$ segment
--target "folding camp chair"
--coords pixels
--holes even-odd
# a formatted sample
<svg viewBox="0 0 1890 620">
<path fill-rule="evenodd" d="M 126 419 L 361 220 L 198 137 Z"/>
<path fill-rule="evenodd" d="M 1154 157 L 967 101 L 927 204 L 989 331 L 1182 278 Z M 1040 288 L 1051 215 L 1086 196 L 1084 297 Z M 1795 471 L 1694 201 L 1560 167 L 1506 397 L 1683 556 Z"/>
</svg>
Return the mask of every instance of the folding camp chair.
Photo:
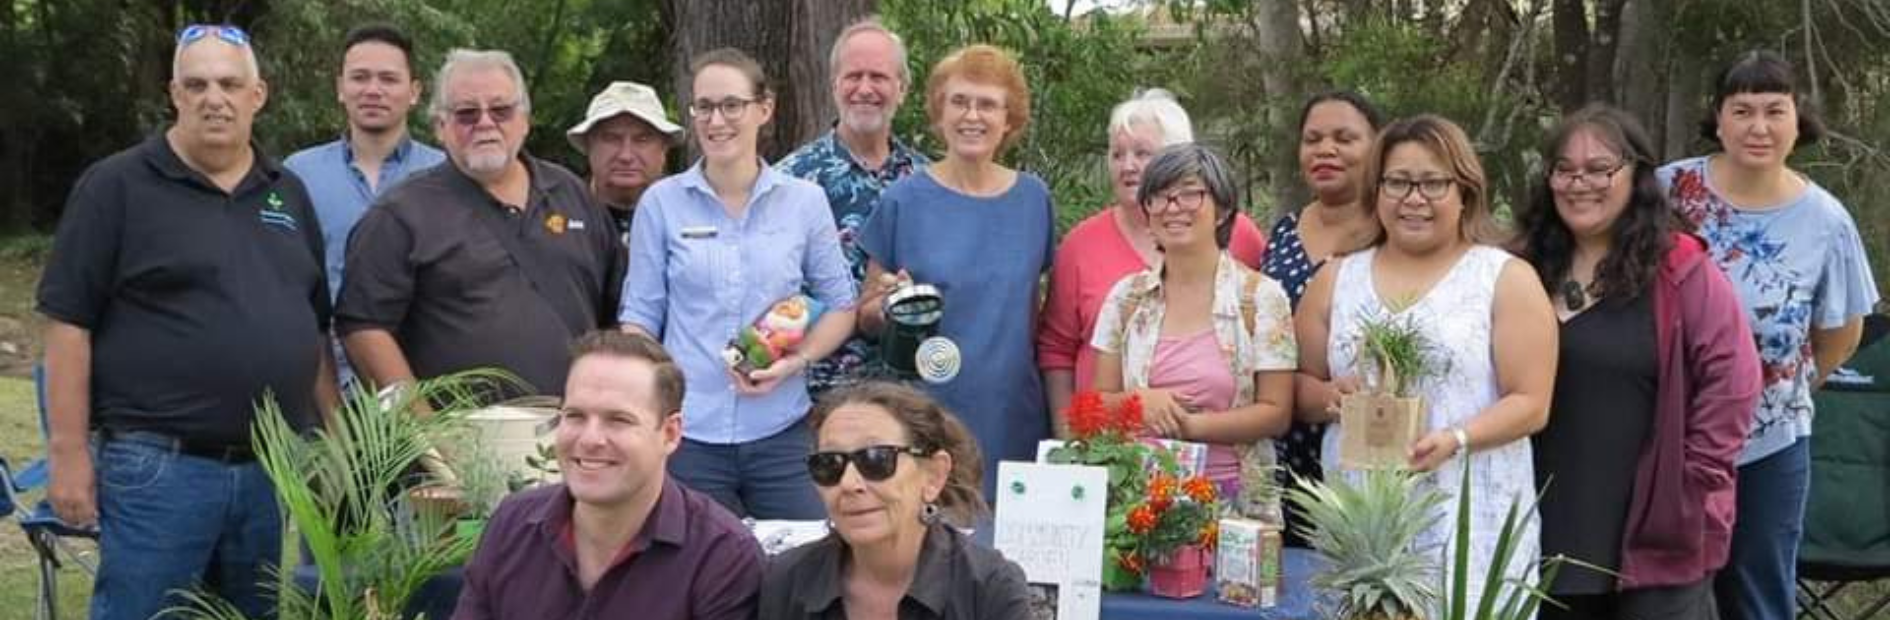
<svg viewBox="0 0 1890 620">
<path fill-rule="evenodd" d="M 65 539 L 71 538 L 97 539 L 97 531 L 93 528 L 78 528 L 65 523 L 54 514 L 49 502 L 42 499 L 29 508 L 23 497 L 28 491 L 45 488 L 50 476 L 50 462 L 45 459 L 34 461 L 16 472 L 0 456 L 0 512 L 12 516 L 20 525 L 38 559 L 40 582 L 34 616 L 40 620 L 55 620 L 57 616 L 57 574 L 63 564 L 62 557 L 94 576 L 97 568 Z M 46 428 L 45 386 L 43 368 L 35 366 L 34 378 L 42 435 Z"/>
<path fill-rule="evenodd" d="M 1842 376 L 1835 375 L 1816 396 L 1816 413 L 1811 448 L 1811 484 L 1798 560 L 1800 618 L 1818 620 L 1859 620 L 1890 616 L 1890 338 L 1883 337 L 1889 318 L 1874 314 L 1865 321 L 1872 340 L 1864 342 Z M 1842 593 L 1853 604 L 1844 609 L 1835 603 Z"/>
</svg>

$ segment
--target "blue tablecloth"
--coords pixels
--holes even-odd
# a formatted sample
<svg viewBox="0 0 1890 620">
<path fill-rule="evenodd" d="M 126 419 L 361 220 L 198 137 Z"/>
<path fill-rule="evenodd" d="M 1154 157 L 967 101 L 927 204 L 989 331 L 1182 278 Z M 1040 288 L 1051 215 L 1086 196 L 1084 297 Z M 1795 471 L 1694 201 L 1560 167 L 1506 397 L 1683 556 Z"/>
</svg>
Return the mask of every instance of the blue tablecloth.
<svg viewBox="0 0 1890 620">
<path fill-rule="evenodd" d="M 1313 620 L 1317 617 L 1313 592 L 1307 581 L 1311 575 L 1323 567 L 1324 561 L 1312 551 L 1288 548 L 1284 550 L 1282 586 L 1278 604 L 1270 608 L 1246 608 L 1224 604 L 1215 600 L 1211 584 L 1208 593 L 1191 600 L 1177 600 L 1136 593 L 1110 593 L 1103 596 L 1101 615 L 1103 620 L 1201 620 L 1222 619 Z M 450 618 L 462 584 L 462 572 L 456 568 L 429 580 L 415 595 L 405 610 L 408 618 L 424 611 L 431 620 L 446 620 Z M 313 566 L 297 566 L 294 580 L 297 586 L 311 592 L 320 580 Z"/>
<path fill-rule="evenodd" d="M 1325 561 L 1314 552 L 1302 549 L 1288 548 L 1284 550 L 1282 586 L 1277 606 L 1269 608 L 1246 608 L 1221 603 L 1215 600 L 1212 585 L 1204 595 L 1188 601 L 1156 597 L 1145 594 L 1111 593 L 1103 596 L 1101 616 L 1104 620 L 1193 620 L 1226 619 L 1311 620 L 1317 617 L 1314 592 L 1308 582 L 1312 574 L 1323 568 Z"/>
</svg>

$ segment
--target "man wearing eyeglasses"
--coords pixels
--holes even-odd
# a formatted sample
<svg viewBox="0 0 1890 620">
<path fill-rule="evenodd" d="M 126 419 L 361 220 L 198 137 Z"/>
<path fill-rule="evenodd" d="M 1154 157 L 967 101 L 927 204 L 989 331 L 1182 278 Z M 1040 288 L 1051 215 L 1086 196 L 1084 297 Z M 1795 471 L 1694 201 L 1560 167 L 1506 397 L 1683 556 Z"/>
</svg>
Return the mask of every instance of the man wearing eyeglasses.
<svg viewBox="0 0 1890 620">
<path fill-rule="evenodd" d="M 584 183 L 565 169 L 522 152 L 530 126 L 531 101 L 521 73 L 509 54 L 502 51 L 453 50 L 438 73 L 429 113 L 451 163 L 415 174 L 380 196 L 351 235 L 335 323 L 358 375 L 379 388 L 474 368 L 500 368 L 521 378 L 532 391 L 556 396 L 565 387 L 566 348 L 571 339 L 613 322 L 626 258 L 609 215 L 593 201 Z"/>
<path fill-rule="evenodd" d="M 665 463 L 682 441 L 684 374 L 660 344 L 643 335 L 608 330 L 589 333 L 575 344 L 555 439 L 563 482 L 509 496 L 492 514 L 479 547 L 467 567 L 454 620 L 484 620 L 522 618 L 634 618 L 654 620 L 746 620 L 755 614 L 762 569 L 762 549 L 741 522 L 711 497 L 686 488 L 666 474 Z"/>
<path fill-rule="evenodd" d="M 141 620 L 180 603 L 172 591 L 202 586 L 253 618 L 271 613 L 269 568 L 281 556 L 281 522 L 272 485 L 249 448 L 256 401 L 272 395 L 292 427 L 309 429 L 336 400 L 327 332 L 330 302 L 324 278 L 321 232 L 303 184 L 252 145 L 251 124 L 268 97 L 248 35 L 232 25 L 191 25 L 178 33 L 169 89 L 177 120 L 163 133 L 89 167 L 72 190 L 38 293 L 38 311 L 49 319 L 45 337 L 51 480 L 48 496 L 57 514 L 71 525 L 99 525 L 100 565 L 92 596 L 91 618 Z"/>
<path fill-rule="evenodd" d="M 612 83 L 592 99 L 585 119 L 567 131 L 566 136 L 570 143 L 588 158 L 591 190 L 595 199 L 607 207 L 626 245 L 632 214 L 644 190 L 664 176 L 667 152 L 681 140 L 682 128 L 668 119 L 655 89 L 635 82 L 619 81 Z"/>
<path fill-rule="evenodd" d="M 344 38 L 341 70 L 336 79 L 336 94 L 346 114 L 347 127 L 339 139 L 302 150 L 284 159 L 283 165 L 298 175 L 309 188 L 325 240 L 326 273 L 331 299 L 340 293 L 348 235 L 376 196 L 411 173 L 438 165 L 446 158 L 440 150 L 410 138 L 407 131 L 408 112 L 418 103 L 422 90 L 421 81 L 414 75 L 411 63 L 413 44 L 404 33 L 389 24 L 371 24 L 352 29 Z M 353 377 L 345 357 L 338 359 L 340 382 L 345 386 Z"/>
</svg>

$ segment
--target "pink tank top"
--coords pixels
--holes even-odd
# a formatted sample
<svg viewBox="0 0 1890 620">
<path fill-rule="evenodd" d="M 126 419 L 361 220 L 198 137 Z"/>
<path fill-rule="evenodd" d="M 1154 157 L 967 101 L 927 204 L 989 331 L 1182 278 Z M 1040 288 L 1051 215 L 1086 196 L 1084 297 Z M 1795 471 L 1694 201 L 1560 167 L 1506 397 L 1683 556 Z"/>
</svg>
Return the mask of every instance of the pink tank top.
<svg viewBox="0 0 1890 620">
<path fill-rule="evenodd" d="M 1174 337 L 1164 336 L 1159 339 L 1153 354 L 1148 374 L 1149 388 L 1172 390 L 1184 405 L 1201 412 L 1223 412 L 1232 408 L 1237 388 L 1235 379 L 1211 328 L 1193 335 Z M 1209 444 L 1206 476 L 1224 488 L 1238 480 L 1239 461 L 1233 447 L 1222 444 Z"/>
</svg>

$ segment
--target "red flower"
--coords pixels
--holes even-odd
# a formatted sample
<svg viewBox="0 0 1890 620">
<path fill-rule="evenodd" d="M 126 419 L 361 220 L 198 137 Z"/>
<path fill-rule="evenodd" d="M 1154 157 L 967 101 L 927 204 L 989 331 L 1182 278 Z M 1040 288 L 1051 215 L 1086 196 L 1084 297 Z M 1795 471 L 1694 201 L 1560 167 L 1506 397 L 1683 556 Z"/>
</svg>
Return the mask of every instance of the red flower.
<svg viewBox="0 0 1890 620">
<path fill-rule="evenodd" d="M 1114 429 L 1119 431 L 1126 435 L 1132 436 L 1138 434 L 1143 428 L 1143 410 L 1141 400 L 1138 395 L 1130 395 L 1119 404 L 1116 416 L 1113 422 Z"/>
<path fill-rule="evenodd" d="M 1065 414 L 1066 419 L 1073 435 L 1080 438 L 1088 438 L 1106 430 L 1109 424 L 1109 415 L 1101 395 L 1092 391 L 1086 391 L 1075 395 Z"/>
<path fill-rule="evenodd" d="M 1145 534 L 1150 531 L 1156 526 L 1158 519 L 1158 513 L 1148 504 L 1141 504 L 1131 510 L 1127 517 L 1127 527 L 1130 532 L 1138 535 Z"/>
<path fill-rule="evenodd" d="M 1214 501 L 1218 495 L 1214 484 L 1204 477 L 1196 476 L 1186 481 L 1183 485 L 1183 489 L 1188 496 L 1196 502 L 1205 504 Z"/>
</svg>

